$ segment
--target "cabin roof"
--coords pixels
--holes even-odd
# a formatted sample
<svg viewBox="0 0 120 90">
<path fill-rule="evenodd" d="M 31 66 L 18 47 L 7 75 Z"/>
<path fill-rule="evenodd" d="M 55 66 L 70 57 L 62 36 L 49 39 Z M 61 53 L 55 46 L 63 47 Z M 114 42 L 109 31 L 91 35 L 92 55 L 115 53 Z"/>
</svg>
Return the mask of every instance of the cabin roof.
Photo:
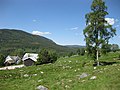
<svg viewBox="0 0 120 90">
<path fill-rule="evenodd" d="M 38 54 L 34 53 L 27 53 L 23 56 L 22 60 L 24 61 L 28 59 L 30 59 L 36 62 L 38 58 Z"/>
<path fill-rule="evenodd" d="M 14 63 L 19 60 L 20 60 L 20 57 L 18 56 L 12 56 L 8 55 L 6 58 L 4 63 L 9 62 L 10 63 Z"/>
</svg>

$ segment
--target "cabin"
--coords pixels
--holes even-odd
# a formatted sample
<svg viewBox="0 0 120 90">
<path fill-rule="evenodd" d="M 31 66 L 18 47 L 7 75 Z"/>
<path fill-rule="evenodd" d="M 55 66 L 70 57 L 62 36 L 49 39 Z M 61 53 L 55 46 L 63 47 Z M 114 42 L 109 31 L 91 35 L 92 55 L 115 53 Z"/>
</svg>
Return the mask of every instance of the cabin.
<svg viewBox="0 0 120 90">
<path fill-rule="evenodd" d="M 26 53 L 23 57 L 22 59 L 25 66 L 31 66 L 35 64 L 36 61 L 37 63 L 38 55 L 39 54 L 33 53 Z"/>
<path fill-rule="evenodd" d="M 21 58 L 18 56 L 9 56 L 9 54 L 6 58 L 4 63 L 6 66 L 14 64 L 19 64 L 21 62 Z"/>
</svg>

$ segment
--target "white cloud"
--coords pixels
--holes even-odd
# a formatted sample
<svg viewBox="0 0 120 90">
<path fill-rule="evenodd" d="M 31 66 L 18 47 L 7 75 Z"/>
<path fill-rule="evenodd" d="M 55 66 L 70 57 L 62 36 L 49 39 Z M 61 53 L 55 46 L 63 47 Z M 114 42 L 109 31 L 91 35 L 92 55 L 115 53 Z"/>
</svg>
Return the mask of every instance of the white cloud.
<svg viewBox="0 0 120 90">
<path fill-rule="evenodd" d="M 118 24 L 114 27 L 116 28 L 120 27 L 120 24 Z"/>
<path fill-rule="evenodd" d="M 118 22 L 117 18 L 116 20 L 113 18 L 105 18 L 105 20 L 106 20 L 108 24 L 113 25 L 114 25 L 117 19 Z"/>
<path fill-rule="evenodd" d="M 32 34 L 35 35 L 43 36 L 44 35 L 48 35 L 52 33 L 48 32 L 43 32 L 37 31 L 33 31 Z"/>
<path fill-rule="evenodd" d="M 70 28 L 70 30 L 76 30 L 80 27 L 73 27 L 75 28 Z"/>
<path fill-rule="evenodd" d="M 120 38 L 120 36 L 117 37 Z"/>
<path fill-rule="evenodd" d="M 34 19 L 35 20 L 31 20 L 34 22 L 38 21 Z"/>
<path fill-rule="evenodd" d="M 118 18 L 117 20 L 116 18 L 115 22 L 119 22 Z"/>
</svg>

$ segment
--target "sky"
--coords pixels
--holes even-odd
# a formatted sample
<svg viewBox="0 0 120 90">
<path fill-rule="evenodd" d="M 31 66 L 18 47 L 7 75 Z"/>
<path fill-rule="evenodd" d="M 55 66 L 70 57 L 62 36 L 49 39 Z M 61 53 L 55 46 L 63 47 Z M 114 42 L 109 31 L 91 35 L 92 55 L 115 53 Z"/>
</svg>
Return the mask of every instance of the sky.
<svg viewBox="0 0 120 90">
<path fill-rule="evenodd" d="M 58 44 L 63 45 L 85 45 L 83 30 L 86 26 L 85 19 L 85 14 L 89 13 L 91 11 L 90 8 L 92 1 L 93 0 L 0 0 L 0 29 L 17 29 L 21 30 L 34 34 L 46 37 L 52 40 Z M 115 27 L 117 31 L 117 35 L 113 38 L 110 39 L 110 43 L 113 44 L 118 44 L 120 47 L 120 29 L 119 31 L 120 25 L 120 10 L 119 12 L 120 4 L 120 0 L 105 0 L 106 4 L 108 7 L 108 9 L 109 15 L 106 16 L 106 20 L 107 20 L 109 24 L 113 25 L 114 29 Z"/>
</svg>

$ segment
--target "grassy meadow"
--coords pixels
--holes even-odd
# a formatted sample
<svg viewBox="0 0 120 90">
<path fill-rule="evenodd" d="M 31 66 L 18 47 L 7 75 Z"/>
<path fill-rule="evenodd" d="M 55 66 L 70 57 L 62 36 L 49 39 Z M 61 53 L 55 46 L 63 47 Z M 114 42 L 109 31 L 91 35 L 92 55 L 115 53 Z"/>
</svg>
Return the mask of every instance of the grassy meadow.
<svg viewBox="0 0 120 90">
<path fill-rule="evenodd" d="M 20 69 L 10 70 L 0 71 L 0 90 L 35 90 L 37 86 L 42 85 L 48 88 L 50 89 L 48 90 L 119 90 L 120 88 L 120 61 L 118 60 L 113 60 L 118 57 L 120 53 L 118 52 L 115 53 L 110 53 L 107 55 L 100 57 L 100 61 L 111 62 L 115 62 L 114 64 L 101 66 L 95 68 L 94 66 L 93 68 L 93 60 L 85 56 L 73 56 L 69 58 L 64 58 L 62 57 L 57 60 L 54 64 L 49 64 L 37 66 L 33 66 L 21 68 Z M 80 75 L 83 73 L 87 73 L 88 75 L 88 76 L 84 78 L 80 78 Z M 94 79 L 89 79 L 94 76 L 96 76 L 96 78 Z"/>
</svg>

